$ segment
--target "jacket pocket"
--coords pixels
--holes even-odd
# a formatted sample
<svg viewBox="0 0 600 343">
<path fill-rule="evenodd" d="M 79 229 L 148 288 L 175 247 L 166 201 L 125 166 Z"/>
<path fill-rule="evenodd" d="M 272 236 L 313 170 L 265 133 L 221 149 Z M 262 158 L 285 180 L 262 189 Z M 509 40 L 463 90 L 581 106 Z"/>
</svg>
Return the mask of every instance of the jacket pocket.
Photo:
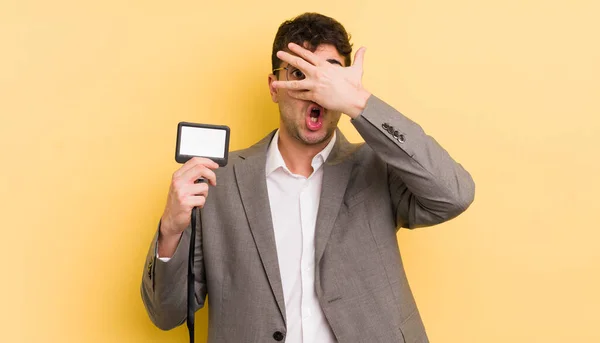
<svg viewBox="0 0 600 343">
<path fill-rule="evenodd" d="M 372 183 L 357 191 L 352 193 L 344 198 L 344 203 L 348 209 L 349 209 L 363 202 L 364 202 L 369 191 L 371 191 L 372 185 Z"/>
</svg>

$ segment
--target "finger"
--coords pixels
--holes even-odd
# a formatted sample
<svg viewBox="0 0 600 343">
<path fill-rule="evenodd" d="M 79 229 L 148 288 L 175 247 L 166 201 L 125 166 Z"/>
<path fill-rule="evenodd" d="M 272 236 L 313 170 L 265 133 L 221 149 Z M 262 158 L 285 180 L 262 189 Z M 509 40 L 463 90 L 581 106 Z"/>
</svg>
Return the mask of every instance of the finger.
<svg viewBox="0 0 600 343">
<path fill-rule="evenodd" d="M 202 196 L 207 197 L 209 190 L 208 184 L 203 182 L 204 183 L 190 184 L 183 184 L 178 188 L 172 188 L 172 193 L 170 196 L 179 204 L 185 205 L 189 197 Z"/>
<path fill-rule="evenodd" d="M 215 173 L 206 166 L 201 164 L 198 164 L 181 175 L 181 178 L 187 182 L 192 181 L 192 182 L 200 178 L 204 178 L 204 179 L 208 180 L 211 185 L 216 186 L 216 177 Z"/>
<path fill-rule="evenodd" d="M 314 71 L 316 67 L 300 57 L 291 54 L 285 51 L 277 51 L 277 57 L 282 60 L 299 69 L 306 74 L 310 74 Z"/>
<path fill-rule="evenodd" d="M 199 183 L 195 184 L 192 184 L 186 187 L 185 193 L 188 195 L 195 196 L 207 196 L 209 191 L 209 187 L 207 183 Z"/>
<path fill-rule="evenodd" d="M 220 166 L 217 163 L 207 158 L 199 157 L 194 157 L 189 160 L 178 170 L 174 173 L 174 177 L 178 177 L 182 175 L 189 170 L 200 164 L 208 167 L 212 169 L 216 169 Z"/>
<path fill-rule="evenodd" d="M 198 158 L 191 158 L 186 162 L 173 174 L 173 178 L 179 177 L 180 176 L 192 168 L 200 163 Z"/>
<path fill-rule="evenodd" d="M 288 46 L 289 49 L 303 59 L 311 63 L 311 64 L 316 66 L 321 64 L 325 61 L 324 60 L 309 50 L 297 44 L 293 43 L 289 43 Z"/>
<path fill-rule="evenodd" d="M 361 70 L 363 69 L 364 57 L 366 50 L 366 48 L 365 47 L 361 47 L 356 53 L 355 55 L 355 59 L 353 65 L 354 66 L 355 66 Z"/>
<path fill-rule="evenodd" d="M 202 208 L 204 205 L 206 201 L 206 197 L 204 196 L 190 196 L 188 197 L 187 197 L 183 205 L 184 205 L 190 208 L 197 207 Z"/>
<path fill-rule="evenodd" d="M 312 89 L 312 83 L 308 80 L 304 79 L 306 80 L 294 81 L 274 81 L 273 83 L 273 87 L 280 89 L 299 90 L 308 90 Z"/>
<path fill-rule="evenodd" d="M 313 94 L 311 91 L 296 91 L 292 90 L 288 92 L 291 97 L 302 100 L 307 100 L 314 101 Z"/>
</svg>

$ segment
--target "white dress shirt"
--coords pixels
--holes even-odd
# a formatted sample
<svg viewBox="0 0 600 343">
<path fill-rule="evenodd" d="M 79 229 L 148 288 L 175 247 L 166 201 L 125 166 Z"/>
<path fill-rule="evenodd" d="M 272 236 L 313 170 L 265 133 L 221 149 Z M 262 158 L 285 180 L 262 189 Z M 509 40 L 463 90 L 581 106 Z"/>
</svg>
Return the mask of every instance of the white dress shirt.
<svg viewBox="0 0 600 343">
<path fill-rule="evenodd" d="M 266 178 L 280 272 L 285 303 L 287 324 L 286 343 L 332 343 L 336 341 L 318 301 L 315 290 L 315 273 L 314 269 L 315 253 L 314 239 L 315 235 L 315 227 L 320 198 L 323 175 L 323 166 L 335 143 L 335 134 L 328 145 L 312 159 L 313 172 L 308 178 L 293 173 L 287 168 L 278 148 L 279 131 L 277 131 L 268 149 L 266 167 Z"/>
</svg>

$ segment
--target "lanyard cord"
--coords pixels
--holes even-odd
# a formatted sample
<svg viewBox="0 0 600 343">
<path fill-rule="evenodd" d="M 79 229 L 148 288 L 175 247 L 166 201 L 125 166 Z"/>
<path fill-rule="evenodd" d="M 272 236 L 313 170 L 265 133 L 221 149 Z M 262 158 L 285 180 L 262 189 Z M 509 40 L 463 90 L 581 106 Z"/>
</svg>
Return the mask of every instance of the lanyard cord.
<svg viewBox="0 0 600 343">
<path fill-rule="evenodd" d="M 195 288 L 194 261 L 195 239 L 196 234 L 197 212 L 199 212 L 198 207 L 193 207 L 191 215 L 191 231 L 189 253 L 188 267 L 187 284 L 187 324 L 189 335 L 189 342 L 194 343 L 194 333 L 195 315 L 194 308 Z"/>
</svg>

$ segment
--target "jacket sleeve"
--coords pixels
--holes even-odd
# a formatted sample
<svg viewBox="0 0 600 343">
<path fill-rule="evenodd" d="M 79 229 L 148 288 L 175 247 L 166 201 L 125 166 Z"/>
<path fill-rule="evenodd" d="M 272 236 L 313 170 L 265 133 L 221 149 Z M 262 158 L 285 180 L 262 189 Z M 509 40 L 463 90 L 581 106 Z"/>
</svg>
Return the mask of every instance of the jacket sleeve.
<svg viewBox="0 0 600 343">
<path fill-rule="evenodd" d="M 471 175 L 459 164 L 431 137 L 426 134 L 420 126 L 378 98 L 372 95 L 362 113 L 351 121 L 366 143 L 387 165 L 389 190 L 396 217 L 396 227 L 414 228 L 433 225 L 452 219 L 466 210 L 474 200 L 475 185 Z"/>
<path fill-rule="evenodd" d="M 191 230 L 189 226 L 183 233 L 175 253 L 168 262 L 161 261 L 157 256 L 157 248 L 159 229 L 155 234 L 147 255 L 141 286 L 141 296 L 147 312 L 153 323 L 162 330 L 170 330 L 184 323 L 187 316 L 187 268 L 189 257 L 189 250 Z M 207 293 L 207 289 L 203 259 L 201 222 L 199 218 L 196 224 L 196 236 L 194 260 L 195 284 L 195 311 L 203 307 Z"/>
</svg>

